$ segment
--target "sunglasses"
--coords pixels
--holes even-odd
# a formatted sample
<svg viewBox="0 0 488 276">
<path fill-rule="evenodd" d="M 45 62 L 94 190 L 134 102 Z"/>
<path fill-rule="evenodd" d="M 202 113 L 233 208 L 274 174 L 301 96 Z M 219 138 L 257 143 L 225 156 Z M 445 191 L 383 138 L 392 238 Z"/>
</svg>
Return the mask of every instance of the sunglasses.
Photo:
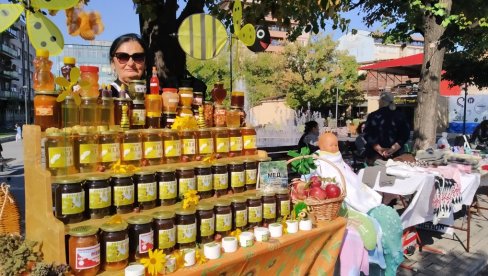
<svg viewBox="0 0 488 276">
<path fill-rule="evenodd" d="M 121 52 L 117 52 L 119 53 L 115 53 L 114 55 L 121 64 L 125 64 L 129 61 L 130 57 L 136 63 L 140 64 L 144 62 L 145 60 L 145 54 L 143 53 L 135 53 L 131 55 L 130 55 L 127 53 Z"/>
</svg>

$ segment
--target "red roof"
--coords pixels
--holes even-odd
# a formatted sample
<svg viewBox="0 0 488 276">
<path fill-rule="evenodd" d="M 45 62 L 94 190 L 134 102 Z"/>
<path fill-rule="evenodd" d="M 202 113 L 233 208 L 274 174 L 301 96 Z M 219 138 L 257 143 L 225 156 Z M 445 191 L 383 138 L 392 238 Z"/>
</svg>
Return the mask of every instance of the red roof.
<svg viewBox="0 0 488 276">
<path fill-rule="evenodd" d="M 368 65 L 363 66 L 358 69 L 360 70 L 369 70 L 387 73 L 387 74 L 404 75 L 411 77 L 419 77 L 423 60 L 423 53 L 418 54 L 395 59 L 383 61 Z M 458 86 L 449 87 L 450 81 L 446 80 L 442 80 L 440 86 L 440 94 L 443 96 L 458 96 L 462 89 Z"/>
</svg>

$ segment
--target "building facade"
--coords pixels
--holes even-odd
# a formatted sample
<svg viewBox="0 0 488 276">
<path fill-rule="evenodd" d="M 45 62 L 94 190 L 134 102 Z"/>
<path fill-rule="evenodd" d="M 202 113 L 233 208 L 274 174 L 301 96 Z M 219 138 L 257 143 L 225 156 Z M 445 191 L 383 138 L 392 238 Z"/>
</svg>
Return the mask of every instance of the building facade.
<svg viewBox="0 0 488 276">
<path fill-rule="evenodd" d="M 32 110 L 33 93 L 32 86 L 32 77 L 34 69 L 32 63 L 35 56 L 35 51 L 29 41 L 23 16 L 21 16 L 21 19 L 15 23 L 9 28 L 0 34 L 0 129 L 12 129 L 16 123 L 22 124 L 32 122 L 33 115 Z"/>
</svg>

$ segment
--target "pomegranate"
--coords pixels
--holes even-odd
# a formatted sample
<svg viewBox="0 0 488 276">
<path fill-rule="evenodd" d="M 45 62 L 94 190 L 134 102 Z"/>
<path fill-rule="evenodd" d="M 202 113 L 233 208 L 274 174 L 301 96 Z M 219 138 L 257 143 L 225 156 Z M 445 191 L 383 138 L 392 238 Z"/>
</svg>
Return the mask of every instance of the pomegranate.
<svg viewBox="0 0 488 276">
<path fill-rule="evenodd" d="M 327 196 L 327 198 L 335 198 L 340 196 L 341 192 L 341 190 L 337 185 L 330 183 L 331 184 L 327 184 L 325 188 L 325 192 Z"/>
<path fill-rule="evenodd" d="M 322 200 L 327 198 L 327 194 L 326 191 L 325 191 L 319 187 L 314 187 L 310 189 L 310 191 L 309 196 L 317 199 Z"/>
</svg>

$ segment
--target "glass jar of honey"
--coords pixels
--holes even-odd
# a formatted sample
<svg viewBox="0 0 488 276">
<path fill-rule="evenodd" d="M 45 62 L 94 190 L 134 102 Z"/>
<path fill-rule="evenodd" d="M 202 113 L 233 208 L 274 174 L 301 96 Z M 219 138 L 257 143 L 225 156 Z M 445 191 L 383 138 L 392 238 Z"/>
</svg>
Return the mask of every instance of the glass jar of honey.
<svg viewBox="0 0 488 276">
<path fill-rule="evenodd" d="M 69 262 L 73 275 L 96 275 L 100 268 L 100 242 L 97 233 L 99 229 L 92 226 L 79 226 L 71 229 L 69 232 L 70 237 L 68 242 Z"/>
<path fill-rule="evenodd" d="M 199 161 L 206 157 L 210 156 L 214 151 L 213 147 L 214 145 L 211 130 L 208 128 L 201 128 L 203 129 L 198 129 L 196 132 L 197 146 L 197 155 L 196 160 Z"/>
<path fill-rule="evenodd" d="M 144 80 L 131 80 L 129 84 L 128 91 L 131 98 L 131 99 L 136 100 L 140 100 L 144 101 L 147 90 L 146 85 L 146 81 Z"/>
<path fill-rule="evenodd" d="M 209 198 L 213 196 L 213 191 L 212 174 L 211 167 L 212 166 L 203 164 L 201 165 L 197 165 L 195 169 L 195 174 L 196 178 L 198 195 L 199 195 L 201 200 L 202 199 Z"/>
<path fill-rule="evenodd" d="M 79 109 L 78 105 L 76 105 L 74 98 L 71 96 L 66 96 L 64 100 L 61 104 L 61 127 L 72 127 L 80 124 L 79 116 Z"/>
<path fill-rule="evenodd" d="M 80 79 L 85 82 L 89 84 L 88 85 L 81 88 L 80 95 L 83 97 L 98 97 L 99 93 L 99 87 L 98 83 L 99 79 L 99 68 L 96 66 L 80 66 Z M 74 81 L 76 80 L 71 80 Z"/>
<path fill-rule="evenodd" d="M 149 250 L 152 250 L 154 246 L 154 233 L 152 227 L 152 217 L 144 215 L 139 215 L 135 216 L 132 216 L 127 219 L 128 224 L 129 246 L 129 261 L 133 262 L 141 259 L 142 258 L 147 258 L 149 254 Z"/>
<path fill-rule="evenodd" d="M 140 209 L 145 210 L 151 209 L 156 207 L 157 193 L 157 189 L 156 176 L 154 171 L 139 171 L 134 174 L 133 180 L 134 178 L 134 184 L 136 185 L 135 190 L 135 198 L 138 205 Z"/>
<path fill-rule="evenodd" d="M 239 110 L 235 108 L 232 108 L 226 112 L 226 123 L 227 127 L 233 128 L 237 128 L 241 126 L 240 110 L 239 112 Z"/>
<path fill-rule="evenodd" d="M 183 166 L 178 168 L 177 168 L 176 172 L 178 187 L 178 195 L 180 199 L 183 199 L 184 194 L 188 191 L 191 190 L 196 190 L 196 183 L 194 169 L 195 168 L 187 166 Z"/>
<path fill-rule="evenodd" d="M 45 92 L 41 91 L 35 93 L 34 102 L 34 124 L 41 126 L 41 131 L 45 131 L 48 128 L 58 128 L 60 125 L 60 105 L 57 99 L 58 94 L 51 92 Z"/>
<path fill-rule="evenodd" d="M 265 192 L 263 193 L 262 194 L 263 214 L 263 222 L 265 226 L 276 221 L 276 202 L 275 193 L 273 192 Z"/>
<path fill-rule="evenodd" d="M 215 225 L 214 205 L 207 203 L 199 203 L 197 206 L 197 229 L 199 229 L 197 235 L 197 239 L 200 244 L 204 244 L 214 241 Z"/>
<path fill-rule="evenodd" d="M 194 248 L 196 247 L 196 239 L 197 233 L 195 209 L 186 209 L 178 208 L 175 210 L 176 218 L 177 245 L 175 246 L 179 249 Z"/>
<path fill-rule="evenodd" d="M 87 176 L 85 181 L 83 185 L 85 190 L 86 212 L 87 213 L 86 217 L 92 219 L 102 218 L 110 215 L 111 208 L 112 202 L 111 189 L 110 185 L 109 176 L 104 174 L 97 174 L 93 175 Z"/>
<path fill-rule="evenodd" d="M 108 126 L 112 126 L 115 124 L 114 119 L 114 101 L 112 97 L 101 97 L 98 102 L 98 107 L 96 107 L 100 110 L 98 112 L 100 115 L 100 125 L 110 127 Z"/>
<path fill-rule="evenodd" d="M 140 130 L 130 130 L 124 132 L 121 141 L 121 160 L 123 164 L 128 165 L 139 166 L 142 158 L 142 136 Z"/>
<path fill-rule="evenodd" d="M 48 133 L 45 142 L 46 169 L 50 171 L 52 176 L 57 176 L 71 174 L 79 172 L 76 169 L 74 162 L 74 153 L 73 136 L 62 132 L 51 132 L 53 133 Z"/>
<path fill-rule="evenodd" d="M 100 123 L 100 116 L 98 106 L 98 98 L 96 97 L 82 97 L 81 99 L 81 103 L 79 107 L 79 120 L 80 125 L 85 126 L 98 126 Z"/>
<path fill-rule="evenodd" d="M 191 109 L 192 104 L 193 100 L 193 88 L 189 87 L 180 87 L 178 88 L 179 92 L 178 93 L 180 97 L 180 103 L 179 101 L 180 106 L 186 107 Z"/>
<path fill-rule="evenodd" d="M 247 199 L 244 197 L 238 196 L 236 196 L 232 198 L 232 212 L 234 220 L 233 221 L 233 227 L 232 229 L 234 230 L 238 228 L 242 230 L 246 229 L 247 227 L 248 221 L 247 214 L 248 216 L 247 203 Z"/>
<path fill-rule="evenodd" d="M 125 173 L 120 173 L 118 174 L 111 175 L 112 198 L 113 206 L 114 211 L 111 213 L 122 214 L 129 213 L 133 211 L 134 205 L 135 192 L 133 180 L 132 178 L 133 174 Z"/>
<path fill-rule="evenodd" d="M 193 115 L 193 110 L 192 112 L 191 108 L 187 107 L 180 107 L 177 112 L 177 116 L 182 117 L 192 117 Z"/>
<path fill-rule="evenodd" d="M 213 127 L 214 125 L 213 121 L 214 107 L 212 102 L 210 101 L 204 101 L 203 108 L 203 113 L 206 127 Z"/>
<path fill-rule="evenodd" d="M 249 228 L 253 228 L 261 225 L 263 217 L 262 215 L 263 209 L 261 199 L 261 197 L 255 195 L 251 195 L 247 197 L 248 217 L 248 224 Z"/>
<path fill-rule="evenodd" d="M 245 175 L 244 164 L 243 162 L 233 161 L 234 162 L 229 162 L 228 167 L 230 186 L 232 189 L 234 193 L 241 193 L 245 191 L 246 190 L 245 183 Z"/>
<path fill-rule="evenodd" d="M 179 96 L 177 93 L 178 89 L 174 88 L 162 88 L 163 91 L 161 96 L 163 101 L 163 112 L 176 112 L 179 100 Z"/>
<path fill-rule="evenodd" d="M 163 155 L 163 142 L 161 134 L 161 130 L 157 129 L 147 129 L 142 132 L 143 148 L 143 159 L 150 165 L 157 165 L 162 163 Z"/>
<path fill-rule="evenodd" d="M 277 218 L 282 218 L 285 216 L 289 216 L 291 212 L 290 192 L 289 189 L 285 188 L 281 188 L 280 190 L 279 188 L 276 194 L 277 210 Z"/>
<path fill-rule="evenodd" d="M 165 206 L 174 205 L 177 201 L 177 188 L 176 173 L 174 169 L 166 168 L 164 169 L 160 169 L 157 173 L 157 177 L 159 194 L 158 199 L 159 197 L 160 204 L 158 205 Z"/>
<path fill-rule="evenodd" d="M 217 128 L 217 127 L 212 129 L 214 142 L 214 146 L 217 159 L 218 158 L 227 157 L 229 154 L 229 133 L 227 129 L 228 128 Z"/>
<path fill-rule="evenodd" d="M 151 95 L 146 95 L 145 103 L 146 113 L 146 128 L 158 128 L 160 127 L 160 123 L 162 106 L 162 99 L 160 95 L 158 94 L 149 94 Z"/>
<path fill-rule="evenodd" d="M 228 129 L 229 133 L 229 157 L 231 157 L 240 156 L 242 152 L 242 148 L 243 144 L 242 140 L 242 136 L 241 132 L 239 128 L 230 128 Z"/>
<path fill-rule="evenodd" d="M 79 222 L 84 219 L 85 203 L 85 193 L 82 184 L 82 179 L 71 176 L 67 176 L 54 179 L 52 184 L 54 188 L 54 209 L 55 217 L 66 224 Z"/>
<path fill-rule="evenodd" d="M 231 106 L 234 106 L 239 108 L 243 108 L 244 106 L 244 92 L 242 91 L 232 91 L 231 94 Z"/>
<path fill-rule="evenodd" d="M 195 132 L 192 130 L 183 130 L 179 132 L 182 147 L 181 154 L 181 161 L 184 162 L 189 162 L 194 160 L 196 155 L 196 141 Z"/>
<path fill-rule="evenodd" d="M 245 173 L 245 180 L 246 190 L 254 190 L 256 189 L 257 177 L 257 162 L 251 159 L 246 159 L 245 161 L 244 159 Z"/>
<path fill-rule="evenodd" d="M 98 143 L 99 147 L 98 151 L 99 155 L 99 160 L 102 167 L 106 170 L 111 168 L 120 158 L 120 141 L 118 133 L 115 131 L 100 131 L 98 137 Z"/>
<path fill-rule="evenodd" d="M 226 115 L 227 111 L 225 107 L 222 105 L 215 105 L 214 107 L 214 111 L 213 122 L 215 127 L 225 127 L 226 125 Z"/>
<path fill-rule="evenodd" d="M 153 216 L 153 220 L 154 238 L 155 236 L 154 243 L 155 247 L 160 250 L 163 250 L 164 254 L 171 254 L 173 250 L 176 243 L 175 213 L 172 211 L 160 211 L 152 214 Z"/>
<path fill-rule="evenodd" d="M 98 159 L 99 154 L 98 151 L 98 137 L 94 133 L 84 132 L 79 132 L 78 135 L 74 137 L 74 157 L 75 165 L 77 169 L 80 173 L 92 172 L 96 172 L 99 168 Z"/>
<path fill-rule="evenodd" d="M 243 142 L 243 149 L 242 154 L 245 155 L 256 155 L 257 153 L 256 138 L 256 132 L 254 128 L 250 127 L 243 127 L 242 129 L 241 127 L 241 131 Z"/>
<path fill-rule="evenodd" d="M 162 129 L 161 132 L 163 143 L 163 162 L 167 164 L 172 163 L 178 163 L 181 157 L 181 142 L 180 137 L 177 131 L 168 129 Z"/>
<path fill-rule="evenodd" d="M 222 238 L 229 235 L 231 231 L 232 227 L 232 217 L 231 202 L 227 200 L 219 200 L 215 202 L 214 212 L 215 214 L 215 230 L 216 234 L 219 234 L 221 238 Z"/>
<path fill-rule="evenodd" d="M 101 230 L 100 235 L 101 243 L 102 265 L 103 270 L 108 271 L 115 271 L 124 269 L 128 265 L 129 251 L 129 239 L 127 229 L 128 225 L 124 222 L 120 223 L 106 223 L 102 224 L 100 228 Z"/>
<path fill-rule="evenodd" d="M 146 113 L 145 104 L 144 100 L 133 100 L 133 103 L 131 111 L 130 128 L 133 129 L 142 129 L 145 127 L 146 123 Z"/>
<path fill-rule="evenodd" d="M 163 112 L 161 123 L 161 127 L 164 128 L 171 129 L 172 126 L 175 121 L 177 113 L 175 112 Z"/>
<path fill-rule="evenodd" d="M 228 192 L 229 187 L 228 174 L 228 168 L 226 163 L 214 163 L 212 166 L 212 171 L 214 190 L 216 195 L 220 197 L 221 196 L 226 195 Z"/>
</svg>

